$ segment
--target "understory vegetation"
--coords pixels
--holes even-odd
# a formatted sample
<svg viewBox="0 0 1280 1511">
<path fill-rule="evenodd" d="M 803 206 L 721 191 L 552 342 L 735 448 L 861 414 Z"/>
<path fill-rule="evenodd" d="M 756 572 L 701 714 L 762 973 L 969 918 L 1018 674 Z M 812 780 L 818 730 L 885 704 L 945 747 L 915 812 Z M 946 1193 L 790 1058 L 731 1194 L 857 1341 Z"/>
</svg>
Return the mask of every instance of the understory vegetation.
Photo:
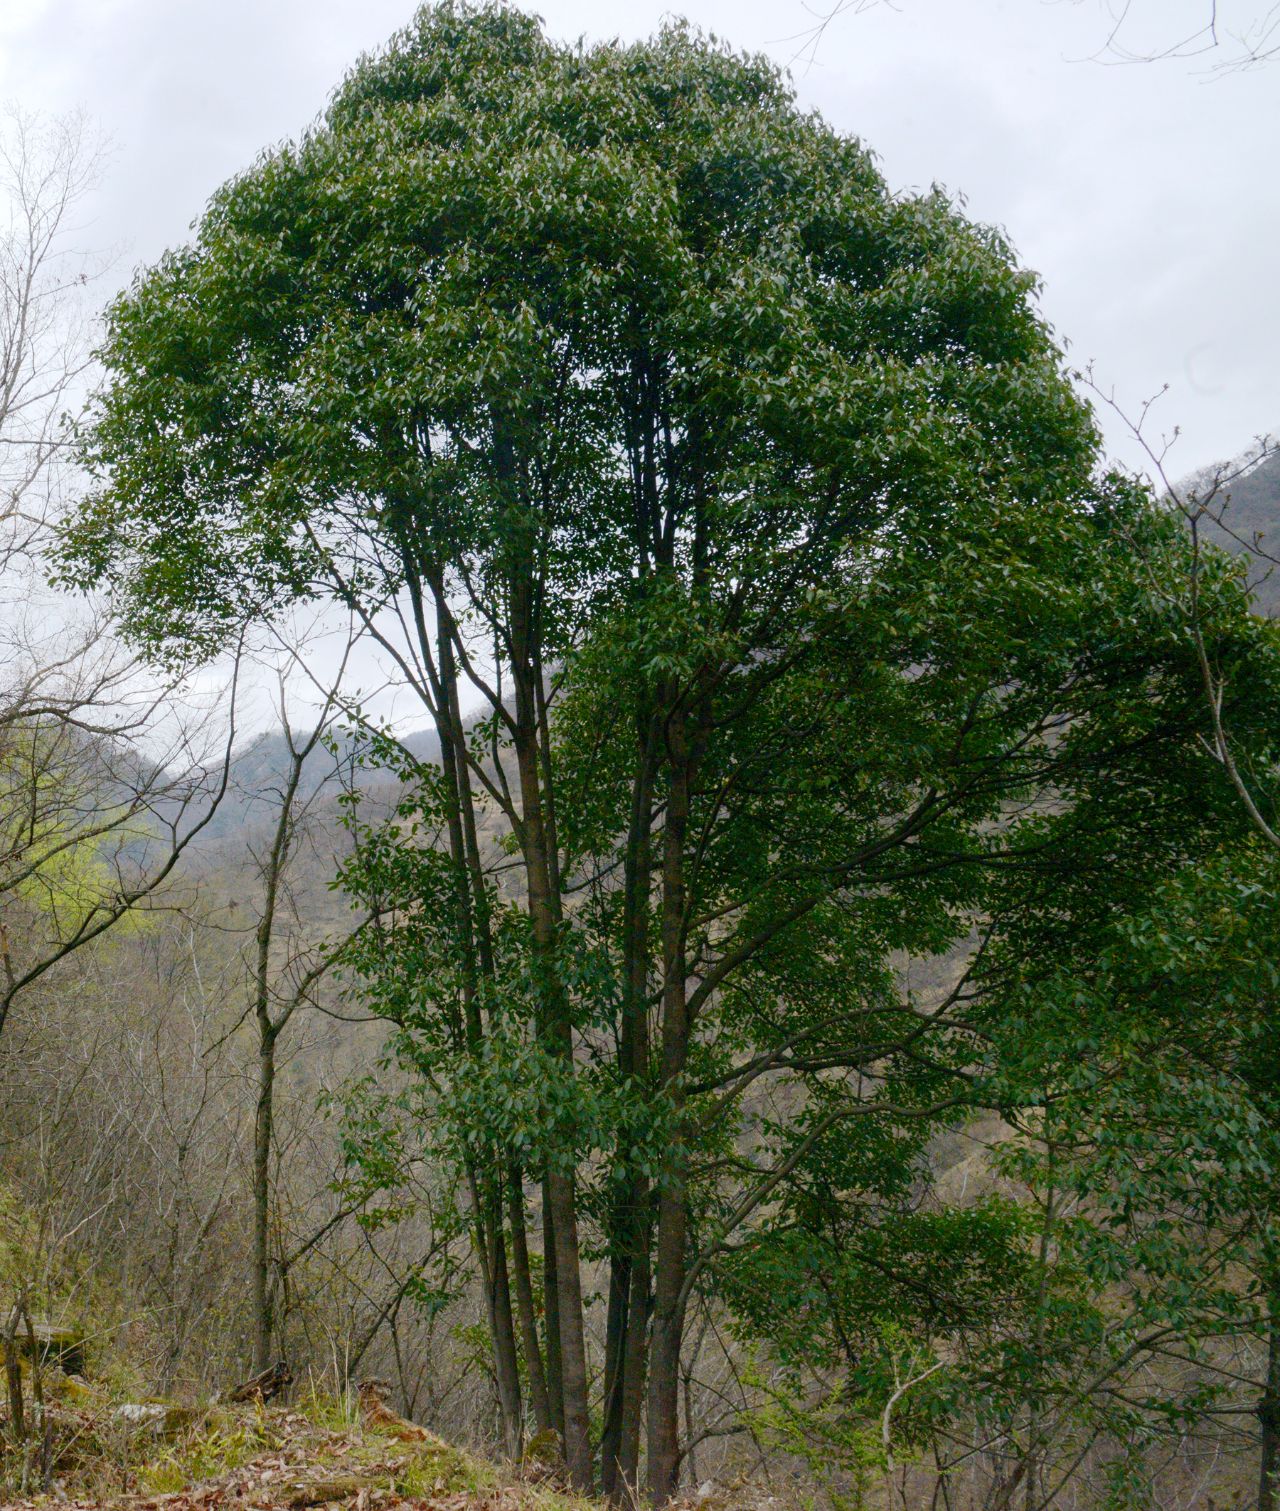
<svg viewBox="0 0 1280 1511">
<path fill-rule="evenodd" d="M 371 1380 L 403 1416 L 527 1475 L 510 1502 L 820 1506 L 836 1511 L 1104 1511 L 1280 1506 L 1280 861 L 1275 776 L 1280 644 L 1224 523 L 1229 474 L 1166 493 L 1107 464 L 1091 410 L 1007 242 L 940 193 L 890 194 L 867 148 L 800 110 L 778 70 L 674 23 L 646 44 L 563 47 L 516 9 L 441 3 L 350 70 L 321 120 L 220 188 L 191 234 L 107 307 L 86 411 L 68 434 L 58 418 L 81 372 L 59 235 L 79 187 L 76 142 L 30 139 L 28 172 L 10 242 L 0 426 L 14 648 L 0 698 L 0 1324 L 6 1367 L 0 1470 L 15 1493 L 166 1494 L 270 1458 L 287 1410 L 303 1437 Z M 89 1396 L 102 1423 L 151 1403 L 177 1445 L 149 1457 L 65 1430 Z M 329 1498 L 472 1494 L 397 1471 Z M 32 586 L 58 603 L 56 641 L 30 631 Z M 259 1404 L 235 1414 L 208 1401 L 254 1375 Z"/>
</svg>

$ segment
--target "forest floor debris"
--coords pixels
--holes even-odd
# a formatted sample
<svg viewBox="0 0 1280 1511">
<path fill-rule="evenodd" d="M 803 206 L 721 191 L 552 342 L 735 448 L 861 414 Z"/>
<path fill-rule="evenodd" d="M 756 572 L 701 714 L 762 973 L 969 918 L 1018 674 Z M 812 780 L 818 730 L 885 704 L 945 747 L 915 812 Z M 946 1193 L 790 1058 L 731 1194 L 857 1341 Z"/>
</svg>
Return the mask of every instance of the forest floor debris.
<svg viewBox="0 0 1280 1511">
<path fill-rule="evenodd" d="M 339 1402 L 315 1400 L 306 1407 L 214 1406 L 171 1442 L 148 1444 L 143 1453 L 113 1454 L 103 1446 L 91 1409 L 58 1407 L 60 1437 L 79 1428 L 80 1442 L 98 1446 L 60 1462 L 49 1492 L 24 1500 L 0 1500 L 8 1511 L 233 1511 L 307 1511 L 311 1508 L 351 1508 L 355 1511 L 590 1511 L 591 1505 L 552 1486 L 503 1477 L 501 1471 L 454 1448 L 422 1428 L 406 1434 L 395 1420 L 372 1420 Z"/>
</svg>

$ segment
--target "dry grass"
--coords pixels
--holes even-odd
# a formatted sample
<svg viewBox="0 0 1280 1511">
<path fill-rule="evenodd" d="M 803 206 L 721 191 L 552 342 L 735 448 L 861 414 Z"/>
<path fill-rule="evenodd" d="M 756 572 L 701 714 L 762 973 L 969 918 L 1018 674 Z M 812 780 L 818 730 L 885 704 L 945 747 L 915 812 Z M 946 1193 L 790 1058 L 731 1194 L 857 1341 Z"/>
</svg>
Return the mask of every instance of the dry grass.
<svg viewBox="0 0 1280 1511">
<path fill-rule="evenodd" d="M 310 1396 L 294 1407 L 211 1407 L 185 1421 L 134 1432 L 132 1442 L 113 1440 L 108 1426 L 115 1416 L 87 1405 L 57 1407 L 64 1425 L 52 1492 L 45 1496 L 5 1504 L 10 1511 L 51 1511 L 55 1505 L 75 1511 L 208 1511 L 227 1506 L 264 1511 L 300 1511 L 312 1507 L 348 1507 L 360 1511 L 598 1511 L 597 1505 L 571 1496 L 551 1484 L 523 1482 L 469 1456 L 419 1428 L 409 1435 L 392 1423 L 365 1421 L 353 1397 Z"/>
</svg>

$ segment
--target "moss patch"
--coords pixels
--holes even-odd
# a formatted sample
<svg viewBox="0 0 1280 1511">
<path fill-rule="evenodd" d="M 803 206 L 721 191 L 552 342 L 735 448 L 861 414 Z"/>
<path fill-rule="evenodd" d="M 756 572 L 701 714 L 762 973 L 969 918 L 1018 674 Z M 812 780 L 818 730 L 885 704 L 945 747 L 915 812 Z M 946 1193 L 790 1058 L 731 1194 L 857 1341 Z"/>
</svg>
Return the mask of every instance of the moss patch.
<svg viewBox="0 0 1280 1511">
<path fill-rule="evenodd" d="M 205 1480 L 217 1479 L 245 1465 L 264 1452 L 280 1448 L 281 1441 L 264 1414 L 244 1415 L 212 1407 L 208 1414 L 163 1453 L 141 1464 L 135 1472 L 139 1489 L 159 1494 L 173 1493 Z"/>
</svg>

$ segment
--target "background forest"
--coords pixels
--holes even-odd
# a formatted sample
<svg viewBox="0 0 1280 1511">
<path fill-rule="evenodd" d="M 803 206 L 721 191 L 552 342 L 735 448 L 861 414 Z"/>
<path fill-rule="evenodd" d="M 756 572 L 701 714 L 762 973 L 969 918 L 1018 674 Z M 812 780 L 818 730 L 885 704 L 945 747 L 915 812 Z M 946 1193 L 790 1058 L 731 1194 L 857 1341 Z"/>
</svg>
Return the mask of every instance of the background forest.
<svg viewBox="0 0 1280 1511">
<path fill-rule="evenodd" d="M 1280 458 L 1267 443 L 1181 484 L 1110 467 L 1088 402 L 1006 241 L 940 193 L 891 195 L 866 148 L 801 110 L 777 69 L 674 23 L 646 44 L 564 47 L 514 9 L 442 4 L 351 68 L 320 121 L 222 187 L 184 245 L 137 275 L 90 336 L 67 230 L 94 163 L 74 124 L 10 123 L 0 257 L 0 428 L 5 664 L 0 683 L 0 1326 L 6 1365 L 3 1471 L 17 1493 L 57 1480 L 46 1398 L 81 1372 L 116 1399 L 198 1401 L 280 1361 L 312 1396 L 381 1378 L 402 1413 L 498 1459 L 538 1456 L 576 1492 L 658 1505 L 702 1488 L 708 1504 L 995 1510 L 1280 1506 L 1280 1082 L 1277 1078 L 1280 660 L 1269 571 L 1280 502 Z M 35 1368 L 50 1330 L 77 1337 L 77 1366 Z M 392 724 L 364 712 L 389 683 L 409 711 Z"/>
</svg>

